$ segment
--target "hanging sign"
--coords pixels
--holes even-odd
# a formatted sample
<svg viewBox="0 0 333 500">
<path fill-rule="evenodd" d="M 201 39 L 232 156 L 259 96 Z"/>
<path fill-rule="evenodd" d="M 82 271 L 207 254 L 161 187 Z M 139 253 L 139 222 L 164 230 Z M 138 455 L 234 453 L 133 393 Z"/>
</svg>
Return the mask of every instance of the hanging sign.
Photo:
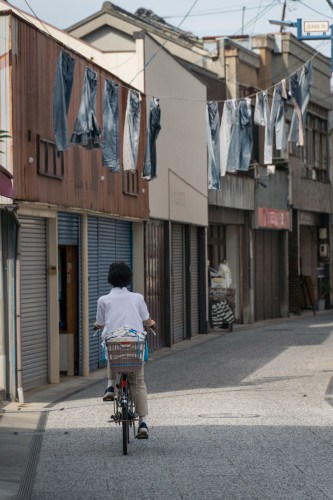
<svg viewBox="0 0 333 500">
<path fill-rule="evenodd" d="M 290 219 L 290 214 L 288 210 L 283 210 L 268 208 L 258 207 L 258 228 L 275 229 L 282 229 L 289 230 L 291 229 L 290 224 L 291 220 Z"/>
<path fill-rule="evenodd" d="M 329 21 L 304 21 L 303 26 L 303 31 L 306 33 L 313 33 L 318 32 L 323 33 L 329 31 Z"/>
</svg>

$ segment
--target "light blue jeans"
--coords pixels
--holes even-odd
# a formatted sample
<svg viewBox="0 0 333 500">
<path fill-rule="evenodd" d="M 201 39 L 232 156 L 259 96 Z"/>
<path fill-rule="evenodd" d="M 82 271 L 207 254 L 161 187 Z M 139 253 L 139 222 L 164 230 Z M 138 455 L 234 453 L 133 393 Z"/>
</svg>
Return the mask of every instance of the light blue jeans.
<svg viewBox="0 0 333 500">
<path fill-rule="evenodd" d="M 111 172 L 120 172 L 119 130 L 119 104 L 118 99 L 119 89 L 119 85 L 111 80 L 105 80 L 104 84 L 103 105 L 103 130 L 102 155 L 103 165 L 107 166 Z"/>
<path fill-rule="evenodd" d="M 227 171 L 232 172 L 236 171 L 239 167 L 240 143 L 239 119 L 238 106 L 238 101 L 234 100 L 227 100 L 224 104 L 220 132 L 220 151 L 221 175 L 224 176 Z"/>
<path fill-rule="evenodd" d="M 73 80 L 75 65 L 75 60 L 66 52 L 62 50 L 59 55 L 57 63 L 54 88 L 53 109 L 53 122 L 56 142 L 59 157 L 63 157 L 63 151 L 69 149 L 68 122 L 67 117 L 69 106 L 72 89 Z"/>
<path fill-rule="evenodd" d="M 206 127 L 207 137 L 208 159 L 208 188 L 213 190 L 220 189 L 221 185 L 220 178 L 220 129 L 218 105 L 216 101 L 209 101 L 206 106 Z"/>
<path fill-rule="evenodd" d="M 138 153 L 140 129 L 141 107 L 141 96 L 139 92 L 134 90 L 128 90 L 127 104 L 125 116 L 124 136 L 123 145 L 123 166 L 124 170 L 136 170 L 137 166 Z"/>
<path fill-rule="evenodd" d="M 240 101 L 239 104 L 239 112 L 240 134 L 240 151 L 239 166 L 239 170 L 244 171 L 248 171 L 250 163 L 253 144 L 252 120 L 251 99 L 247 98 Z"/>
<path fill-rule="evenodd" d="M 270 120 L 270 110 L 267 93 L 263 91 L 256 94 L 256 101 L 254 115 L 254 123 L 260 126 L 264 126 L 265 128 L 264 156 L 264 164 L 272 164 L 272 136 Z"/>
<path fill-rule="evenodd" d="M 313 79 L 312 62 L 310 61 L 303 66 L 299 81 L 299 90 L 300 94 L 298 103 L 301 111 L 303 134 L 305 129 L 306 121 L 306 111 L 308 103 L 310 98 Z M 300 129 L 299 116 L 299 112 L 296 107 L 293 113 L 289 136 L 288 140 L 295 142 L 297 146 L 302 145 L 300 142 Z"/>
<path fill-rule="evenodd" d="M 71 143 L 78 144 L 87 149 L 100 148 L 100 130 L 96 116 L 96 97 L 98 77 L 96 72 L 90 68 L 86 68 L 82 91 L 80 107 L 71 139 Z"/>
<path fill-rule="evenodd" d="M 285 113 L 287 100 L 283 96 L 283 89 L 281 81 L 275 86 L 273 94 L 270 122 L 271 133 L 273 134 L 275 128 L 276 149 L 286 151 L 287 149 L 287 134 L 285 117 Z"/>
<path fill-rule="evenodd" d="M 156 165 L 157 161 L 156 154 L 156 144 L 159 133 L 161 129 L 160 121 L 161 113 L 159 102 L 158 98 L 153 97 L 150 102 L 149 119 L 147 131 L 147 137 L 142 177 L 148 180 L 151 180 L 156 177 Z"/>
</svg>

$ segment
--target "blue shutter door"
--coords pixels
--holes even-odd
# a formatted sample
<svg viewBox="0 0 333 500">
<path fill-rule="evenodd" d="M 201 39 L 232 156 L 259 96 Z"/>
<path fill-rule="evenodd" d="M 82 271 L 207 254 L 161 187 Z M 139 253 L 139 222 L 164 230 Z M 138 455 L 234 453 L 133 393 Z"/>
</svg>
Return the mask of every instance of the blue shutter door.
<svg viewBox="0 0 333 500">
<path fill-rule="evenodd" d="M 75 214 L 68 213 L 62 212 L 58 212 L 58 245 L 78 245 L 79 241 L 79 234 L 80 220 L 79 215 Z"/>
<path fill-rule="evenodd" d="M 180 224 L 173 224 L 172 227 L 172 301 L 172 334 L 173 342 L 176 343 L 182 341 L 185 337 L 185 282 L 184 269 L 185 265 L 184 244 L 184 237 L 183 226 Z"/>
<path fill-rule="evenodd" d="M 110 264 L 117 260 L 124 260 L 128 265 L 132 266 L 132 224 L 129 222 L 112 220 L 104 218 L 88 217 L 88 253 L 89 293 L 89 323 L 90 327 L 94 323 L 96 316 L 97 301 L 100 296 L 109 293 L 110 289 L 108 282 L 108 272 Z M 101 361 L 100 335 L 93 336 L 90 328 L 89 358 L 90 370 L 93 371 L 102 366 Z"/>
<path fill-rule="evenodd" d="M 191 319 L 191 335 L 193 336 L 199 334 L 199 270 L 198 247 L 198 230 L 196 226 L 191 226 L 190 231 L 190 252 L 191 260 L 190 258 L 191 274 L 191 313 L 190 311 Z"/>
</svg>

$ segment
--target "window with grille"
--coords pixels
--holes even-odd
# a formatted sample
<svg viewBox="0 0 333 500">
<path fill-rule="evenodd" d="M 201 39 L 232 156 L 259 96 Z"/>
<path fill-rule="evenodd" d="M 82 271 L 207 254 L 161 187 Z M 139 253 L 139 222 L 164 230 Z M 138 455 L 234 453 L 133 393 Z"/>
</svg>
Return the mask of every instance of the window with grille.
<svg viewBox="0 0 333 500">
<path fill-rule="evenodd" d="M 37 171 L 39 175 L 43 175 L 57 179 L 62 180 L 64 176 L 64 157 L 58 158 L 57 155 L 57 148 L 55 143 L 49 140 L 43 139 L 39 136 L 37 136 Z"/>
<path fill-rule="evenodd" d="M 138 171 L 136 170 L 134 171 L 123 171 L 123 193 L 129 195 L 133 196 L 137 196 L 138 194 Z"/>
</svg>

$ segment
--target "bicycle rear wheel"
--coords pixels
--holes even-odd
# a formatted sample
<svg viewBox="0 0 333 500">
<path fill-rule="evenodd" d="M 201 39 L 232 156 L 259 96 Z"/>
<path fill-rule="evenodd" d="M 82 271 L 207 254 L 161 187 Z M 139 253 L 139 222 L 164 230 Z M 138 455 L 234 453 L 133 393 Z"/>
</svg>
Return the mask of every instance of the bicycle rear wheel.
<svg viewBox="0 0 333 500">
<path fill-rule="evenodd" d="M 129 429 L 128 412 L 128 408 L 127 403 L 123 403 L 122 408 L 122 423 L 123 443 L 123 454 L 127 456 L 127 448 L 129 440 Z"/>
</svg>

